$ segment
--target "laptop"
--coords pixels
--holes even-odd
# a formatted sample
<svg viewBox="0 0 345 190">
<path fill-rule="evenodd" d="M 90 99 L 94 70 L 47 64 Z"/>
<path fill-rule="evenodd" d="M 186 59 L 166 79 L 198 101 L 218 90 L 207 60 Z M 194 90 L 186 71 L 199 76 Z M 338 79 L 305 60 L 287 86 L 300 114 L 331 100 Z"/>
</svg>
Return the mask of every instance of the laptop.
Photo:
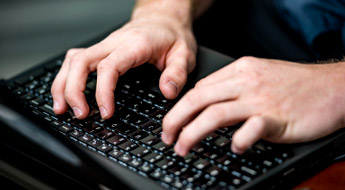
<svg viewBox="0 0 345 190">
<path fill-rule="evenodd" d="M 235 60 L 205 47 L 199 46 L 197 56 L 197 67 L 189 76 L 187 84 L 177 100 L 171 101 L 164 98 L 158 87 L 160 72 L 149 63 L 130 70 L 120 78 L 115 93 L 116 109 L 112 118 L 105 121 L 101 119 L 94 96 L 97 72 L 89 75 L 85 92 L 90 108 L 90 115 L 84 120 L 77 120 L 70 111 L 60 116 L 55 115 L 52 109 L 52 99 L 49 88 L 63 61 L 65 52 L 1 83 L 0 123 L 1 127 L 0 139 L 1 157 L 0 171 L 3 176 L 29 189 L 148 189 L 152 190 L 159 189 L 236 189 L 240 190 L 251 189 L 288 189 L 319 169 L 329 164 L 340 148 L 344 148 L 345 138 L 344 130 L 340 130 L 329 136 L 312 142 L 288 145 L 276 144 L 260 141 L 242 155 L 233 154 L 230 149 L 232 134 L 241 124 L 213 132 L 194 147 L 184 159 L 174 154 L 173 147 L 166 145 L 160 140 L 162 119 L 182 95 L 195 85 L 197 81 Z M 104 37 L 104 35 L 83 45 L 87 46 Z"/>
</svg>

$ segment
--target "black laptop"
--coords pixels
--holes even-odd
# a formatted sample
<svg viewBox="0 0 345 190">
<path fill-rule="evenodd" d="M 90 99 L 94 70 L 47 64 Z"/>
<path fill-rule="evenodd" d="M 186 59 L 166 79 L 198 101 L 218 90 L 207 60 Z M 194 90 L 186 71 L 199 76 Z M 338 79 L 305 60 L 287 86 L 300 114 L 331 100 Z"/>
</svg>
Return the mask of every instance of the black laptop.
<svg viewBox="0 0 345 190">
<path fill-rule="evenodd" d="M 116 98 L 116 109 L 112 118 L 105 121 L 101 119 L 94 96 L 97 72 L 89 75 L 85 92 L 91 111 L 87 119 L 77 120 L 70 111 L 60 116 L 55 115 L 52 109 L 52 97 L 50 93 L 50 87 L 66 55 L 62 54 L 35 67 L 9 80 L 1 82 L 0 122 L 1 174 L 25 188 L 34 189 L 183 189 L 240 189 L 288 189 L 317 169 L 328 164 L 339 148 L 344 147 L 345 139 L 344 129 L 325 138 L 309 143 L 289 145 L 279 145 L 263 141 L 259 141 L 241 156 L 231 152 L 230 147 L 232 135 L 241 124 L 215 131 L 198 143 L 184 159 L 174 154 L 173 147 L 166 145 L 159 139 L 162 131 L 161 123 L 164 116 L 176 102 L 165 99 L 159 91 L 158 84 L 160 72 L 148 63 L 131 70 L 120 78 L 115 94 Z M 199 47 L 197 57 L 197 66 L 194 72 L 190 74 L 184 93 L 203 77 L 232 62 L 231 58 L 204 47 Z"/>
</svg>

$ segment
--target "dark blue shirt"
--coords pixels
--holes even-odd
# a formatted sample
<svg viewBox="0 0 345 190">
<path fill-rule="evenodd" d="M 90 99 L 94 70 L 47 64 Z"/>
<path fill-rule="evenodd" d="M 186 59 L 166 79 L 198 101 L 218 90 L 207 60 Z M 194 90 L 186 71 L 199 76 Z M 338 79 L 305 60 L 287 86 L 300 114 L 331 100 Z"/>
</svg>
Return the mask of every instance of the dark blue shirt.
<svg viewBox="0 0 345 190">
<path fill-rule="evenodd" d="M 345 39 L 345 0 L 276 0 L 275 2 L 279 12 L 290 27 L 296 31 L 310 48 L 318 57 L 328 56 L 335 56 L 344 55 Z"/>
</svg>

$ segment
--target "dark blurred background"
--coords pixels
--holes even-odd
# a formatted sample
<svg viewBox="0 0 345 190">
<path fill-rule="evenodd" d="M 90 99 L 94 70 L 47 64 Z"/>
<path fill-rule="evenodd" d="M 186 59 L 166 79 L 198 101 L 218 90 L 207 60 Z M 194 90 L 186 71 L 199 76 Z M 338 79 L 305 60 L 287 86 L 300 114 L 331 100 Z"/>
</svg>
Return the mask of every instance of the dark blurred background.
<svg viewBox="0 0 345 190">
<path fill-rule="evenodd" d="M 0 78 L 6 79 L 51 57 L 55 56 L 72 47 L 79 45 L 84 42 L 105 32 L 129 19 L 134 2 L 134 0 L 104 0 L 100 1 L 92 0 L 72 0 L 74 1 L 62 0 L 57 1 L 49 0 L 18 0 L 14 1 L 8 0 L 0 0 Z"/>
</svg>

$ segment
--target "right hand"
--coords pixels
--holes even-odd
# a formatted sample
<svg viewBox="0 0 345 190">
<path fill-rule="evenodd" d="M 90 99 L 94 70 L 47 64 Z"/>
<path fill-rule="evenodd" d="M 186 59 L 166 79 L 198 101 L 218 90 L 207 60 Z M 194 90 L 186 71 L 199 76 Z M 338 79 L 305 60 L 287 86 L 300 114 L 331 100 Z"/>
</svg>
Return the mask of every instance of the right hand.
<svg viewBox="0 0 345 190">
<path fill-rule="evenodd" d="M 53 83 L 51 91 L 54 102 L 54 112 L 57 114 L 62 114 L 66 112 L 69 106 L 73 109 L 75 116 L 79 119 L 83 119 L 88 116 L 89 108 L 84 95 L 88 74 L 97 71 L 96 99 L 103 119 L 107 119 L 112 116 L 115 108 L 114 99 L 114 92 L 118 78 L 131 68 L 135 67 L 147 62 L 153 64 L 163 72 L 160 78 L 159 85 L 164 96 L 169 99 L 175 98 L 181 90 L 186 82 L 187 76 L 195 67 L 195 56 L 197 47 L 195 39 L 192 33 L 191 26 L 183 24 L 174 18 L 166 16 L 159 16 L 152 14 L 151 16 L 147 16 L 134 19 L 118 30 L 112 33 L 102 41 L 90 47 L 86 48 L 71 49 L 67 52 L 66 57 L 60 70 Z"/>
</svg>

